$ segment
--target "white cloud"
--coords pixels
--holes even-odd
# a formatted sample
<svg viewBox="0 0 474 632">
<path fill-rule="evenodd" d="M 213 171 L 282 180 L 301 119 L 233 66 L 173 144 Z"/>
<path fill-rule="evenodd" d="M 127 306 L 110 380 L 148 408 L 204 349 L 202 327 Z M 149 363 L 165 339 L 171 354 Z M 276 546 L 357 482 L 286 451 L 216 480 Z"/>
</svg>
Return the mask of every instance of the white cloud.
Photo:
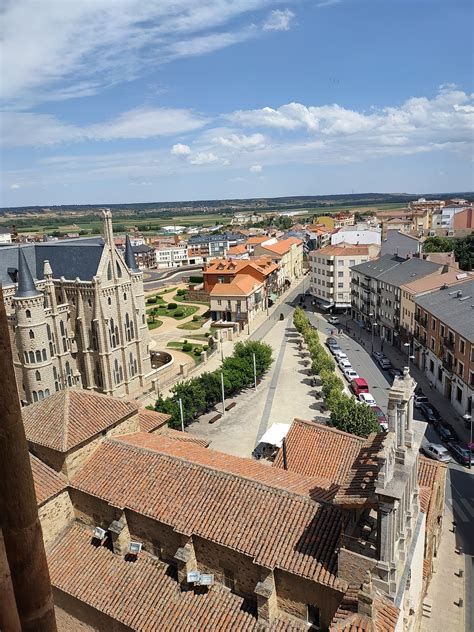
<svg viewBox="0 0 474 632">
<path fill-rule="evenodd" d="M 219 157 L 211 152 L 198 152 L 189 158 L 189 162 L 194 165 L 201 165 L 214 163 L 219 162 Z"/>
<path fill-rule="evenodd" d="M 254 14 L 279 0 L 202 0 L 195 2 L 188 0 L 122 0 L 115 2 L 100 0 L 73 2 L 39 2 L 35 0 L 5 0 L 2 12 L 3 52 L 2 97 L 10 102 L 32 102 L 88 96 L 108 86 L 133 79 L 142 74 L 150 65 L 163 63 L 174 57 L 208 53 L 263 33 L 263 28 L 254 27 Z M 248 26 L 241 26 L 245 16 L 249 16 Z M 280 21 L 283 25 L 286 14 L 283 10 Z"/>
<path fill-rule="evenodd" d="M 249 169 L 250 172 L 254 173 L 258 173 L 262 172 L 263 168 L 262 165 L 258 164 L 254 164 L 256 165 L 252 165 Z"/>
<path fill-rule="evenodd" d="M 15 183 L 11 185 L 10 184 L 10 189 L 19 189 L 20 187 L 20 185 Z"/>
<path fill-rule="evenodd" d="M 290 29 L 290 25 L 295 15 L 292 11 L 287 8 L 282 10 L 278 9 L 272 11 L 263 25 L 263 30 L 268 31 L 286 31 Z"/>
<path fill-rule="evenodd" d="M 255 110 L 240 110 L 229 115 L 229 119 L 233 122 L 245 126 L 250 126 L 254 127 L 263 126 L 277 128 L 285 130 L 293 130 L 304 127 L 314 131 L 318 129 L 319 122 L 312 112 L 310 108 L 298 103 L 290 103 L 275 109 L 268 107 Z"/>
<path fill-rule="evenodd" d="M 185 157 L 190 155 L 191 154 L 191 150 L 190 146 L 185 144 L 179 143 L 173 145 L 170 153 L 175 156 L 183 156 Z"/>
<path fill-rule="evenodd" d="M 266 140 L 264 135 L 260 133 L 256 133 L 248 135 L 232 133 L 228 136 L 219 136 L 213 139 L 214 142 L 224 147 L 237 150 L 254 150 L 258 148 L 262 148 L 265 146 Z"/>
<path fill-rule="evenodd" d="M 316 7 L 319 8 L 323 8 L 339 4 L 343 1 L 341 0 L 322 0 L 321 2 L 317 3 Z"/>
<path fill-rule="evenodd" d="M 81 126 L 64 123 L 50 115 L 27 112 L 3 112 L 0 120 L 2 141 L 5 146 L 39 146 L 88 140 L 103 141 L 117 139 L 141 139 L 150 138 L 194 131 L 203 127 L 209 120 L 188 110 L 175 108 L 141 108 L 124 112 L 109 121 L 86 126 Z"/>
</svg>

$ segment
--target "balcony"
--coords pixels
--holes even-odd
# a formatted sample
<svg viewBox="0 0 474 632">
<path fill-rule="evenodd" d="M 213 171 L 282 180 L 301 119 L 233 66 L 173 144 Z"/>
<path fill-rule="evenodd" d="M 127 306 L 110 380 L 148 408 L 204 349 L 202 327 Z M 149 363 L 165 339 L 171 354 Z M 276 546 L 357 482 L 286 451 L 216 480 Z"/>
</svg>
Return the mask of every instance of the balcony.
<svg viewBox="0 0 474 632">
<path fill-rule="evenodd" d="M 447 371 L 452 372 L 454 368 L 454 365 L 451 356 L 448 355 L 443 357 L 442 362 L 443 366 Z"/>
<path fill-rule="evenodd" d="M 414 339 L 419 343 L 424 346 L 426 346 L 426 334 L 422 334 L 421 332 L 414 334 Z"/>
<path fill-rule="evenodd" d="M 419 313 L 416 313 L 415 316 L 415 321 L 421 325 L 422 327 L 426 328 L 427 324 L 427 316 L 423 316 Z"/>
<path fill-rule="evenodd" d="M 451 350 L 454 350 L 455 341 L 454 338 L 450 337 L 444 337 L 444 343 L 445 347 Z"/>
<path fill-rule="evenodd" d="M 359 281 L 357 277 L 352 277 L 351 282 L 352 284 L 359 285 Z"/>
<path fill-rule="evenodd" d="M 371 289 L 369 285 L 365 283 L 361 283 L 360 285 L 363 290 L 370 293 Z"/>
</svg>

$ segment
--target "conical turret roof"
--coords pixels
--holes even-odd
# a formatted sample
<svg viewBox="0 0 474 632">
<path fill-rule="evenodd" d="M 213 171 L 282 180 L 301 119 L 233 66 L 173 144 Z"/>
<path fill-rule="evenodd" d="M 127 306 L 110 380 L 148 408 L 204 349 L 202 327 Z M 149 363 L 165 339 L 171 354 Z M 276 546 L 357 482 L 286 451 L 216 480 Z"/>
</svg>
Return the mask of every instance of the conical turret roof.
<svg viewBox="0 0 474 632">
<path fill-rule="evenodd" d="M 127 267 L 133 272 L 140 272 L 136 262 L 129 236 L 127 234 L 126 238 L 125 255 L 125 260 Z"/>
<path fill-rule="evenodd" d="M 21 298 L 36 296 L 41 293 L 36 288 L 35 283 L 24 254 L 23 250 L 19 247 L 18 263 L 17 290 L 14 297 Z"/>
</svg>

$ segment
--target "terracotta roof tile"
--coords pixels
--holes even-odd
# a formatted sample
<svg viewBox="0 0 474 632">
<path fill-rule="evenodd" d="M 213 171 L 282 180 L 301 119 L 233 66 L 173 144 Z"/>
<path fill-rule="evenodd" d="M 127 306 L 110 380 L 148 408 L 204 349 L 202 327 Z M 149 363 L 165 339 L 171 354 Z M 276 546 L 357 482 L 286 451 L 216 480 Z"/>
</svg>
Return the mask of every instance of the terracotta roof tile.
<svg viewBox="0 0 474 632">
<path fill-rule="evenodd" d="M 282 255 L 288 252 L 291 248 L 293 244 L 300 245 L 303 243 L 299 238 L 290 237 L 284 240 L 280 240 L 276 243 L 272 244 L 264 245 L 261 246 L 266 250 L 268 250 L 276 254 Z"/>
<path fill-rule="evenodd" d="M 30 460 L 36 496 L 38 505 L 40 506 L 51 498 L 55 496 L 65 489 L 67 485 L 65 477 L 48 466 L 35 456 L 30 454 Z"/>
<path fill-rule="evenodd" d="M 344 596 L 344 598 L 334 616 L 329 629 L 332 632 L 395 632 L 400 610 L 386 597 L 378 593 L 373 594 L 373 607 L 375 611 L 373 618 L 358 613 L 358 598 L 359 586 L 355 584 L 351 584 Z"/>
<path fill-rule="evenodd" d="M 258 281 L 252 276 L 245 274 L 237 274 L 231 283 L 216 283 L 210 292 L 210 296 L 232 296 L 236 295 L 241 296 L 247 296 L 262 286 L 262 283 Z"/>
<path fill-rule="evenodd" d="M 171 439 L 175 441 L 196 444 L 205 448 L 209 446 L 210 442 L 208 439 L 170 428 L 165 425 L 161 427 L 155 432 L 151 434 L 147 432 L 134 433 L 120 437 L 123 441 L 131 444 L 150 449 L 160 449 L 160 447 L 166 439 Z"/>
<path fill-rule="evenodd" d="M 210 630 L 235 632 L 256 631 L 260 629 L 253 613 L 246 611 L 244 599 L 232 593 L 223 586 L 216 583 L 209 592 L 199 594 L 192 591 L 182 591 L 178 583 L 167 573 L 168 566 L 142 550 L 136 562 L 129 562 L 106 547 L 92 545 L 92 530 L 75 523 L 55 545 L 49 553 L 49 569 L 53 586 L 96 609 L 133 630 L 148 632 L 175 632 L 179 630 Z"/>
<path fill-rule="evenodd" d="M 383 448 L 383 446 L 386 436 L 384 433 L 370 435 L 360 449 L 359 453 L 353 463 L 346 475 L 340 489 L 335 496 L 335 503 L 348 506 L 367 505 L 376 503 L 375 490 L 379 467 L 378 456 Z"/>
<path fill-rule="evenodd" d="M 140 430 L 146 432 L 151 432 L 166 425 L 171 417 L 170 415 L 151 410 L 144 408 L 140 408 L 138 412 L 139 426 Z"/>
<path fill-rule="evenodd" d="M 90 391 L 73 388 L 69 388 L 58 392 L 42 401 L 28 406 L 22 410 L 22 415 L 26 436 L 29 442 L 48 447 L 61 452 L 65 452 L 102 432 L 138 410 L 138 406 L 130 402 L 117 399 Z"/>
<path fill-rule="evenodd" d="M 354 256 L 369 255 L 369 245 L 357 245 L 347 244 L 344 242 L 336 245 L 329 245 L 319 249 L 311 251 L 310 255 L 313 256 Z"/>
<path fill-rule="evenodd" d="M 325 425 L 309 421 L 295 419 L 286 437 L 287 470 L 310 476 L 321 477 L 334 483 L 340 484 L 345 478 L 366 440 Z M 273 464 L 274 467 L 283 468 L 283 453 L 280 449 Z"/>
<path fill-rule="evenodd" d="M 277 567 L 336 588 L 346 584 L 336 578 L 337 558 L 336 550 L 343 518 L 339 508 L 312 500 L 308 494 L 320 495 L 323 491 L 318 488 L 318 479 L 310 479 L 284 471 L 275 477 L 275 470 L 250 460 L 230 457 L 196 445 L 163 440 L 160 446 L 152 450 L 131 445 L 130 437 L 119 440 L 106 439 L 80 472 L 74 478 L 72 486 L 84 492 L 103 499 L 117 506 L 126 507 L 169 525 L 183 534 L 195 534 L 246 554 L 260 564 L 270 568 Z"/>
</svg>

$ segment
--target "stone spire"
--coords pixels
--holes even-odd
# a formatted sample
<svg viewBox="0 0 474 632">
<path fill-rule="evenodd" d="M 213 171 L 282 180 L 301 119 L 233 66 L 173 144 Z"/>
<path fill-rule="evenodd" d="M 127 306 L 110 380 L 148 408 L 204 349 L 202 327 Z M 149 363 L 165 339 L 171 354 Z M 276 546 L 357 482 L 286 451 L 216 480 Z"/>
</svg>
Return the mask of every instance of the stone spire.
<svg viewBox="0 0 474 632">
<path fill-rule="evenodd" d="M 25 298 L 39 295 L 40 293 L 36 288 L 33 278 L 24 254 L 23 250 L 19 247 L 18 263 L 17 290 L 15 294 L 15 298 Z"/>
<path fill-rule="evenodd" d="M 49 260 L 44 260 L 43 270 L 43 274 L 45 278 L 45 279 L 52 278 L 53 273 L 52 270 Z"/>
<path fill-rule="evenodd" d="M 140 272 L 136 262 L 129 236 L 127 234 L 126 238 L 125 257 L 126 266 L 127 265 L 131 272 Z"/>
</svg>

